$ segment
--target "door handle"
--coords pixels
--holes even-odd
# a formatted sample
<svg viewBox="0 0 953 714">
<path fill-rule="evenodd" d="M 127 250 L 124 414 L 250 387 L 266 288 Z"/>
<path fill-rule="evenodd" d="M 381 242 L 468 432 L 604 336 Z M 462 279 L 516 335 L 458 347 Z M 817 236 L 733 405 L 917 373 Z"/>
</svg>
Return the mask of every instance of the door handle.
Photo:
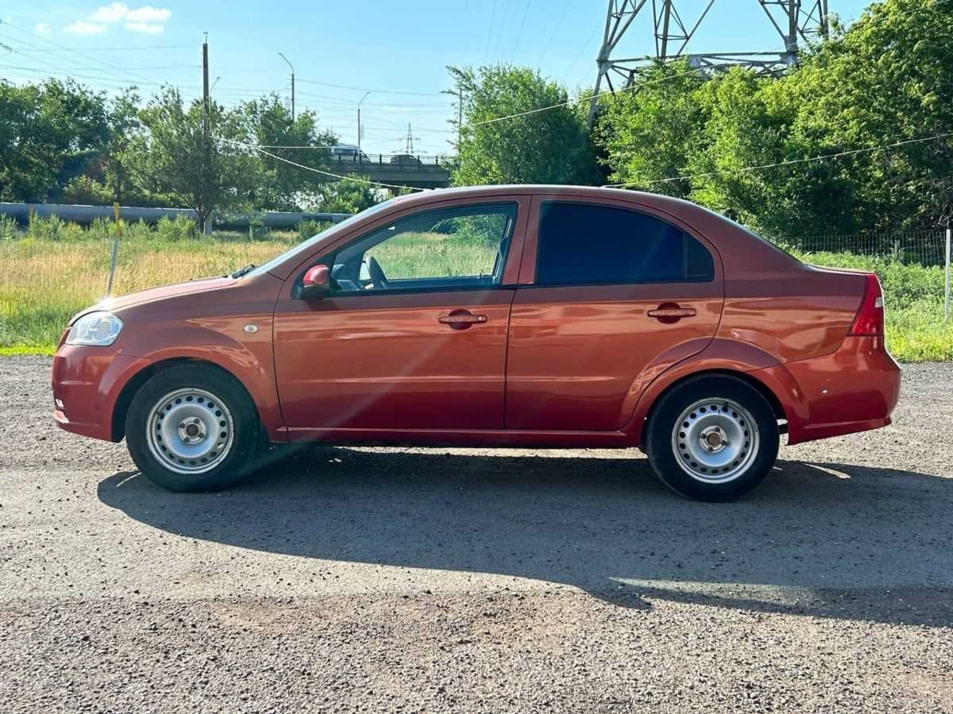
<svg viewBox="0 0 953 714">
<path fill-rule="evenodd" d="M 684 317 L 694 317 L 697 313 L 696 309 L 692 308 L 684 308 L 675 303 L 664 303 L 657 308 L 647 311 L 648 316 L 656 319 L 660 322 L 668 324 L 677 322 Z"/>
<path fill-rule="evenodd" d="M 455 310 L 447 315 L 438 317 L 438 321 L 442 324 L 447 324 L 451 329 L 460 330 L 467 329 L 473 325 L 485 323 L 489 320 L 487 314 L 473 314 L 466 310 Z"/>
</svg>

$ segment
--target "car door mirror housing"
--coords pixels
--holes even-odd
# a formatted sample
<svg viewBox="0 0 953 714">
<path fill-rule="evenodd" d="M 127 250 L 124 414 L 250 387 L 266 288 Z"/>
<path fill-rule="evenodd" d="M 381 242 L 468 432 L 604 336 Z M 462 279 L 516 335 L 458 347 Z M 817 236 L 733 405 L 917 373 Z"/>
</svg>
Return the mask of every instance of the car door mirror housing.
<svg viewBox="0 0 953 714">
<path fill-rule="evenodd" d="M 331 275 L 330 268 L 326 265 L 321 264 L 310 267 L 302 278 L 302 285 L 300 295 L 302 298 L 309 299 L 319 297 L 329 291 L 331 286 Z"/>
</svg>

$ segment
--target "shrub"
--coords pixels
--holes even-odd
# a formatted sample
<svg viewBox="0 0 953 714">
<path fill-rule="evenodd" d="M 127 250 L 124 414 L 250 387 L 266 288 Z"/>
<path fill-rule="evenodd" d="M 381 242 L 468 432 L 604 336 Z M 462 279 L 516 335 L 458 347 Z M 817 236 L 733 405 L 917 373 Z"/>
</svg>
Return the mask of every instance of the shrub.
<svg viewBox="0 0 953 714">
<path fill-rule="evenodd" d="M 330 222 L 307 219 L 301 221 L 298 226 L 298 235 L 300 240 L 303 241 L 308 239 L 325 230 L 333 224 Z"/>
</svg>

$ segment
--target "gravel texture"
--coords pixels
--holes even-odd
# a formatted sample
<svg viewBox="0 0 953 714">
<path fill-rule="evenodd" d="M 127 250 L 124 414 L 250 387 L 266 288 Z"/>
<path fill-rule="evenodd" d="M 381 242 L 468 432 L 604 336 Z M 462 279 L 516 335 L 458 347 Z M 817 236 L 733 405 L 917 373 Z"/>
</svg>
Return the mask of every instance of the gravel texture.
<svg viewBox="0 0 953 714">
<path fill-rule="evenodd" d="M 52 423 L 47 358 L 2 358 L 0 362 L 0 706 L 2 712 L 442 712 L 446 711 L 613 712 L 953 712 L 953 365 L 908 366 L 894 426 L 880 431 L 782 449 L 778 469 L 754 494 L 736 504 L 713 505 L 682 501 L 658 484 L 637 452 L 366 449 L 307 448 L 230 492 L 183 496 L 158 490 L 136 474 L 124 447 L 62 434 Z"/>
</svg>

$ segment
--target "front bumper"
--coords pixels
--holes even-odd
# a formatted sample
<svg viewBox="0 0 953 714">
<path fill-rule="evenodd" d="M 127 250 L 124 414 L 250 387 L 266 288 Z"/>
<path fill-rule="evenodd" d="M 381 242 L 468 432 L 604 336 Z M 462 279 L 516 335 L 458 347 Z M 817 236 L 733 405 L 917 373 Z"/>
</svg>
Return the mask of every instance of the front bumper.
<svg viewBox="0 0 953 714">
<path fill-rule="evenodd" d="M 54 355 L 52 373 L 52 387 L 54 403 L 53 415 L 59 427 L 70 432 L 108 441 L 117 441 L 113 428 L 113 412 L 123 388 L 132 376 L 149 363 L 147 359 L 120 354 L 109 347 L 78 346 L 62 344 Z"/>
</svg>

